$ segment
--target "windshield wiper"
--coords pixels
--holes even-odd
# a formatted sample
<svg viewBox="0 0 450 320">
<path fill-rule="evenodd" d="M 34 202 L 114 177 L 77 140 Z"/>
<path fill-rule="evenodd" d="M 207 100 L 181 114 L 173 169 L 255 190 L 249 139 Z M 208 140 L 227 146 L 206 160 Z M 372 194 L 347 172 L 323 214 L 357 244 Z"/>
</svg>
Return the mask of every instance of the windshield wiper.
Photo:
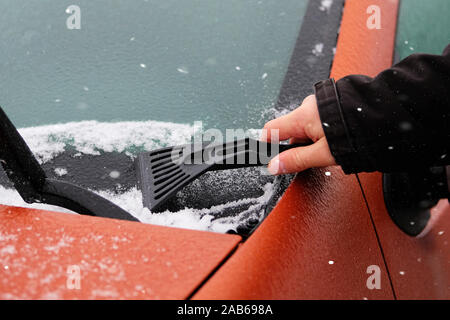
<svg viewBox="0 0 450 320">
<path fill-rule="evenodd" d="M 28 146 L 0 106 L 0 161 L 8 177 L 13 183 L 15 188 L 26 203 L 44 203 L 52 205 L 60 206 L 81 214 L 132 221 L 139 221 L 129 213 L 108 200 L 86 189 L 68 182 L 51 179 L 47 177 L 44 171 L 32 153 Z"/>
</svg>

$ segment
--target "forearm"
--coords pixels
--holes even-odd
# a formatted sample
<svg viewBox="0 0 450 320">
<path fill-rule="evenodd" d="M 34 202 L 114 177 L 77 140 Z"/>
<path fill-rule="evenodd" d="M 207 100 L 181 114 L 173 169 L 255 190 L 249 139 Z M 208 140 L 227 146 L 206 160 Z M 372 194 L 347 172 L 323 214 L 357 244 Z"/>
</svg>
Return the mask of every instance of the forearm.
<svg viewBox="0 0 450 320">
<path fill-rule="evenodd" d="M 320 118 L 332 153 L 337 163 L 341 165 L 346 173 L 366 171 L 405 171 L 420 167 L 436 166 L 449 164 L 450 156 L 450 48 L 449 45 L 441 56 L 418 54 L 410 56 L 391 68 L 384 71 L 374 78 L 357 75 L 348 76 L 340 80 L 334 85 L 332 80 L 323 81 L 315 85 Z"/>
</svg>

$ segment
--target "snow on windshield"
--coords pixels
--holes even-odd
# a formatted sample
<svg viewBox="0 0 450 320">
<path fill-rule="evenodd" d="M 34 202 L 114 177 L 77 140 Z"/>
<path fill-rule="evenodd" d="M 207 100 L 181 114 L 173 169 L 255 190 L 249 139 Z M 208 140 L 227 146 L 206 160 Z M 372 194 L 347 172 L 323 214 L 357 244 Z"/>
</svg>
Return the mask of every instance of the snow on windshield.
<svg viewBox="0 0 450 320">
<path fill-rule="evenodd" d="M 151 121 L 133 121 L 110 123 L 91 121 L 81 121 L 62 124 L 49 125 L 18 129 L 41 165 L 48 162 L 64 152 L 67 145 L 75 149 L 75 155 L 98 155 L 102 152 L 118 152 L 126 154 L 133 159 L 139 151 L 152 150 L 168 146 L 188 143 L 195 129 L 192 125 L 167 122 Z M 143 207 L 141 191 L 136 187 L 117 193 L 110 190 L 92 190 L 123 208 L 144 223 L 218 232 L 226 232 L 230 230 L 236 230 L 237 226 L 248 218 L 262 219 L 265 206 L 272 197 L 275 189 L 273 183 L 267 183 L 261 186 L 261 195 L 254 198 L 245 198 L 219 204 L 207 209 L 201 209 L 185 208 L 176 212 L 151 213 L 147 208 Z M 27 207 L 63 212 L 71 212 L 67 209 L 39 203 L 28 204 L 23 201 L 16 190 L 0 186 L 0 204 Z M 224 217 L 218 217 L 214 215 L 229 209 L 237 208 L 241 206 L 247 208 L 236 215 Z M 69 172 L 70 168 L 56 167 L 54 171 L 62 180 Z M 232 183 L 233 176 L 231 171 L 222 171 L 219 176 L 222 182 L 228 179 Z M 217 182 L 217 176 L 204 181 L 212 184 Z M 258 134 L 258 130 L 252 130 L 254 136 Z M 255 174 L 260 174 L 258 170 Z M 114 174 L 113 170 L 110 175 Z"/>
</svg>

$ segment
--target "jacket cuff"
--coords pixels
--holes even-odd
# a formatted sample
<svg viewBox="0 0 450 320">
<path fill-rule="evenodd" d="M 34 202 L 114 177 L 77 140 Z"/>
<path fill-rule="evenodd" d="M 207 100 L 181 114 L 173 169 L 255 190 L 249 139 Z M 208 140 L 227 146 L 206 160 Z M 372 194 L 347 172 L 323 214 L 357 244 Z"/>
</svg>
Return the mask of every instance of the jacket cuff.
<svg viewBox="0 0 450 320">
<path fill-rule="evenodd" d="M 314 85 L 319 114 L 327 141 L 331 152 L 337 164 L 341 166 L 343 170 L 346 174 L 354 173 L 359 171 L 363 168 L 366 169 L 368 163 L 361 158 L 353 144 L 351 135 L 346 123 L 343 111 L 340 103 L 339 96 L 334 79 L 328 79 L 319 82 Z"/>
</svg>

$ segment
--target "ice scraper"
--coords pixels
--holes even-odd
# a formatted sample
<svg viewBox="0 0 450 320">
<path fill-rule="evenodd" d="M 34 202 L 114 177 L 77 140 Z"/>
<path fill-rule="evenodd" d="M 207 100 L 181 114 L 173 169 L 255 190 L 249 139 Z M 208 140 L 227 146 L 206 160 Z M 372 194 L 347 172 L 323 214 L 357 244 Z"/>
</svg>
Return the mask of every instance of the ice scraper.
<svg viewBox="0 0 450 320">
<path fill-rule="evenodd" d="M 142 192 L 144 206 L 155 212 L 182 188 L 208 171 L 267 165 L 271 158 L 283 151 L 305 145 L 295 144 L 288 145 L 280 144 L 272 144 L 247 138 L 224 143 L 203 143 L 171 147 L 140 153 L 136 160 L 136 179 Z M 8 177 L 26 203 L 43 203 L 60 206 L 69 209 L 78 213 L 125 220 L 138 221 L 132 215 L 110 201 L 87 189 L 75 184 L 64 181 L 48 178 L 46 174 L 17 130 L 4 111 L 0 107 L 0 161 Z"/>
</svg>

